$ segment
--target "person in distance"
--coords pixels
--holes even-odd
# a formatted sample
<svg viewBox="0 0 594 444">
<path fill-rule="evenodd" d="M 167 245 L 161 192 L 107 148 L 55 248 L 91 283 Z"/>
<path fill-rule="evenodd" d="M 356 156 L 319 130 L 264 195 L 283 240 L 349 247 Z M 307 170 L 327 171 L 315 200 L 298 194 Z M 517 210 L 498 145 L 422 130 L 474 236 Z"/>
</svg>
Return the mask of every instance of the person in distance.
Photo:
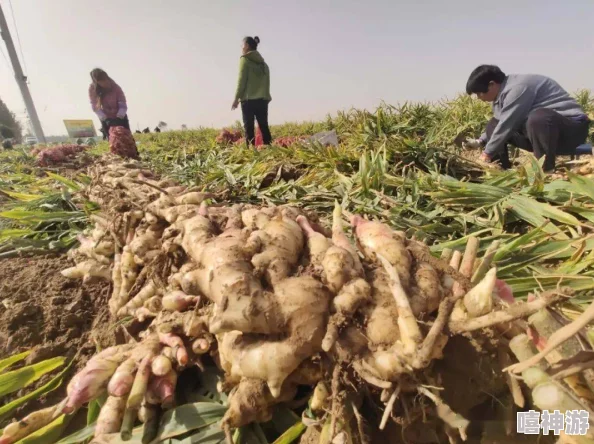
<svg viewBox="0 0 594 444">
<path fill-rule="evenodd" d="M 235 97 L 232 106 L 233 111 L 241 104 L 242 114 L 247 146 L 254 145 L 255 139 L 254 119 L 256 119 L 261 132 L 264 145 L 269 145 L 272 139 L 268 123 L 268 107 L 271 100 L 270 91 L 270 70 L 257 48 L 261 40 L 257 37 L 247 37 L 243 38 L 242 55 L 240 59 L 239 75 Z"/>
<path fill-rule="evenodd" d="M 95 112 L 101 121 L 104 139 L 109 138 L 110 152 L 125 158 L 131 158 L 138 159 L 139 155 L 135 141 L 131 132 L 127 112 L 127 105 L 126 98 L 120 86 L 108 76 L 106 72 L 99 68 L 96 68 L 90 73 L 92 82 L 89 88 L 89 97 L 93 111 Z"/>
<path fill-rule="evenodd" d="M 466 92 L 470 95 L 474 94 L 481 100 L 492 103 L 493 117 L 488 123 L 485 132 L 477 139 L 467 139 L 463 146 L 470 148 L 485 148 L 480 158 L 484 162 L 499 162 L 503 168 L 507 169 L 511 167 L 508 150 L 508 144 L 534 153 L 536 158 L 545 157 L 543 168 L 546 172 L 554 172 L 556 155 L 573 155 L 577 147 L 585 142 L 588 134 L 589 119 L 581 107 L 556 81 L 543 75 L 527 74 L 504 74 L 499 67 L 492 65 L 481 65 L 472 71 L 466 85 Z"/>
<path fill-rule="evenodd" d="M 130 131 L 129 120 L 127 114 L 127 102 L 123 91 L 119 85 L 112 79 L 108 75 L 105 71 L 99 68 L 94 68 L 90 74 L 92 81 L 89 87 L 89 98 L 93 112 L 97 115 L 101 122 L 102 127 L 101 131 L 106 139 L 109 135 L 109 129 L 111 125 L 123 126 Z"/>
</svg>

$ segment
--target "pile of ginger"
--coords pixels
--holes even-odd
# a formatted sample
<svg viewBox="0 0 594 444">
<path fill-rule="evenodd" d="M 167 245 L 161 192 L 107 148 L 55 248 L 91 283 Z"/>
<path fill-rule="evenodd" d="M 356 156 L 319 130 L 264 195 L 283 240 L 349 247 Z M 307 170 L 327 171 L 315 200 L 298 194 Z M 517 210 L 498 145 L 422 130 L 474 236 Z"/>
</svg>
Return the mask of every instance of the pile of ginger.
<svg viewBox="0 0 594 444">
<path fill-rule="evenodd" d="M 217 195 L 181 186 L 168 179 L 159 180 L 139 162 L 126 162 L 110 157 L 90 170 L 92 181 L 84 196 L 100 204 L 102 213 L 92 216 L 93 228 L 80 239 L 80 246 L 69 253 L 76 265 L 62 272 L 71 279 L 102 280 L 111 283 L 110 311 L 113 323 L 128 320 L 141 333 L 128 335 L 128 342 L 99 352 L 69 383 L 65 400 L 5 428 L 0 444 L 11 444 L 45 425 L 60 413 L 71 413 L 107 391 L 108 397 L 97 422 L 94 440 L 116 433 L 129 440 L 132 429 L 140 420 L 150 434 L 161 410 L 174 407 L 178 374 L 193 365 L 203 369 L 205 360 L 213 361 L 223 374 L 218 389 L 229 393 L 229 404 L 221 426 L 227 432 L 250 423 L 270 421 L 275 405 L 294 401 L 300 388 L 309 387 L 312 394 L 309 404 L 314 413 L 332 415 L 330 437 L 346 432 L 340 424 L 352 420 L 361 425 L 361 416 L 355 405 L 347 407 L 344 392 L 365 392 L 377 397 L 385 410 L 380 429 L 393 414 L 396 399 L 423 396 L 428 402 L 414 404 L 426 414 L 440 419 L 448 436 L 465 439 L 468 421 L 448 406 L 434 386 L 440 378 L 430 372 L 434 362 L 442 359 L 445 346 L 456 336 L 472 337 L 489 330 L 509 339 L 526 332 L 523 319 L 560 300 L 568 291 L 547 292 L 527 303 L 514 301 L 509 288 L 497 278 L 492 261 L 498 245 L 490 246 L 482 259 L 477 259 L 478 241 L 471 237 L 464 253 L 445 249 L 440 259 L 433 257 L 427 246 L 382 223 L 347 213 L 336 203 L 330 227 L 325 228 L 316 215 L 292 206 L 265 207 L 243 204 L 227 206 L 216 202 Z M 350 225 L 353 240 L 348 236 L 345 221 Z M 511 391 L 516 386 L 507 379 Z"/>
</svg>

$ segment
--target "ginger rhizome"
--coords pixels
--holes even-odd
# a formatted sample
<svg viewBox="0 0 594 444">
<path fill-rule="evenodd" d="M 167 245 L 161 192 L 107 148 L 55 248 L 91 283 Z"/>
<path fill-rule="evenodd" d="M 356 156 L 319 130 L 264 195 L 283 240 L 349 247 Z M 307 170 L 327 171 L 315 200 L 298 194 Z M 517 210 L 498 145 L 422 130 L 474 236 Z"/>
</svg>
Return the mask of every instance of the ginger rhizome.
<svg viewBox="0 0 594 444">
<path fill-rule="evenodd" d="M 467 423 L 447 397 L 447 386 L 443 395 L 433 389 L 449 374 L 432 363 L 444 360 L 453 339 L 470 342 L 459 334 L 479 336 L 487 328 L 509 336 L 523 329 L 517 322 L 558 301 L 562 292 L 547 294 L 528 303 L 510 301 L 509 289 L 496 280 L 497 269 L 491 264 L 498 245 L 488 249 L 482 261 L 477 260 L 478 240 L 471 238 L 464 253 L 445 251 L 441 260 L 433 256 L 427 246 L 379 222 L 345 212 L 338 204 L 323 223 L 316 214 L 291 206 L 224 205 L 215 201 L 217 196 L 157 178 L 137 162 L 116 162 L 91 168 L 93 181 L 85 193 L 102 206 L 102 213 L 93 216 L 94 228 L 80 237 L 80 247 L 69 254 L 77 263 L 62 273 L 71 279 L 111 281 L 109 308 L 113 322 L 131 321 L 136 327 L 131 342 L 106 349 L 94 356 L 68 384 L 67 398 L 49 413 L 40 413 L 34 423 L 43 427 L 56 411 L 70 414 L 104 393 L 108 396 L 98 420 L 95 437 L 117 433 L 126 440 L 137 421 L 154 427 L 156 411 L 174 407 L 179 374 L 189 367 L 204 369 L 204 362 L 213 362 L 221 373 L 220 389 L 229 393 L 229 407 L 222 424 L 227 429 L 269 420 L 276 404 L 294 401 L 299 386 L 309 386 L 312 394 L 311 408 L 318 414 L 352 411 L 357 418 L 358 407 L 346 406 L 342 390 L 367 391 L 383 403 L 389 416 L 400 403 L 433 416 L 444 424 L 444 430 L 464 437 Z M 5 428 L 0 443 L 10 443 L 21 437 L 23 428 L 16 423 Z M 512 370 L 520 372 L 548 352 L 547 348 Z M 330 425 L 327 433 L 338 434 L 348 415 Z M 422 395 L 423 403 L 411 402 Z M 553 390 L 540 384 L 540 390 Z"/>
</svg>

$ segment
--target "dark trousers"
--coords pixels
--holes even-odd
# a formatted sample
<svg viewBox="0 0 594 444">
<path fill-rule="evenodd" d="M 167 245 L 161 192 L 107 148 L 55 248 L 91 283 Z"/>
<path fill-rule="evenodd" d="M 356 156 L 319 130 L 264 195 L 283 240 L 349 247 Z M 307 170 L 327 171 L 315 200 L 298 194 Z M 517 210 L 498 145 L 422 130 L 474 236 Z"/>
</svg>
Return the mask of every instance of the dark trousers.
<svg viewBox="0 0 594 444">
<path fill-rule="evenodd" d="M 118 118 L 106 119 L 101 122 L 102 126 L 101 131 L 103 135 L 103 140 L 107 140 L 109 137 L 109 128 L 113 126 L 113 127 L 118 126 L 122 126 L 129 130 L 130 130 L 129 120 L 127 115 L 123 118 Z"/>
<path fill-rule="evenodd" d="M 248 147 L 255 144 L 255 127 L 254 120 L 257 120 L 260 129 L 262 133 L 263 141 L 264 145 L 269 145 L 271 143 L 272 139 L 268 123 L 268 109 L 269 101 L 262 99 L 255 99 L 241 102 L 243 122 L 246 135 L 246 143 Z"/>
<path fill-rule="evenodd" d="M 546 171 L 554 170 L 556 155 L 573 155 L 577 147 L 585 142 L 588 134 L 589 120 L 578 120 L 565 117 L 555 111 L 545 108 L 540 108 L 530 112 L 524 125 L 510 137 L 504 148 L 493 160 L 500 162 L 502 168 L 507 169 L 511 167 L 507 143 L 533 153 L 538 160 L 544 155 L 546 157 L 542 168 Z M 489 140 L 499 121 L 494 118 L 487 123 L 486 133 Z"/>
</svg>

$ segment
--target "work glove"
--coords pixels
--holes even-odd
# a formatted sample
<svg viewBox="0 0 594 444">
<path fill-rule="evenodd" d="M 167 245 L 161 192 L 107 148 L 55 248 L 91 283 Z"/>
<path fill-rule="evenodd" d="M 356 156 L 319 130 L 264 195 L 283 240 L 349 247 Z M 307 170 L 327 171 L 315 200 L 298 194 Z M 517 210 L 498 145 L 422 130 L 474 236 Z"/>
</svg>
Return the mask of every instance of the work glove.
<svg viewBox="0 0 594 444">
<path fill-rule="evenodd" d="M 122 119 L 124 119 L 126 115 L 126 113 L 124 112 L 118 112 L 117 114 L 117 118 Z"/>
<path fill-rule="evenodd" d="M 463 148 L 468 149 L 478 149 L 482 147 L 483 145 L 482 140 L 478 139 L 467 138 L 463 143 Z"/>
</svg>

